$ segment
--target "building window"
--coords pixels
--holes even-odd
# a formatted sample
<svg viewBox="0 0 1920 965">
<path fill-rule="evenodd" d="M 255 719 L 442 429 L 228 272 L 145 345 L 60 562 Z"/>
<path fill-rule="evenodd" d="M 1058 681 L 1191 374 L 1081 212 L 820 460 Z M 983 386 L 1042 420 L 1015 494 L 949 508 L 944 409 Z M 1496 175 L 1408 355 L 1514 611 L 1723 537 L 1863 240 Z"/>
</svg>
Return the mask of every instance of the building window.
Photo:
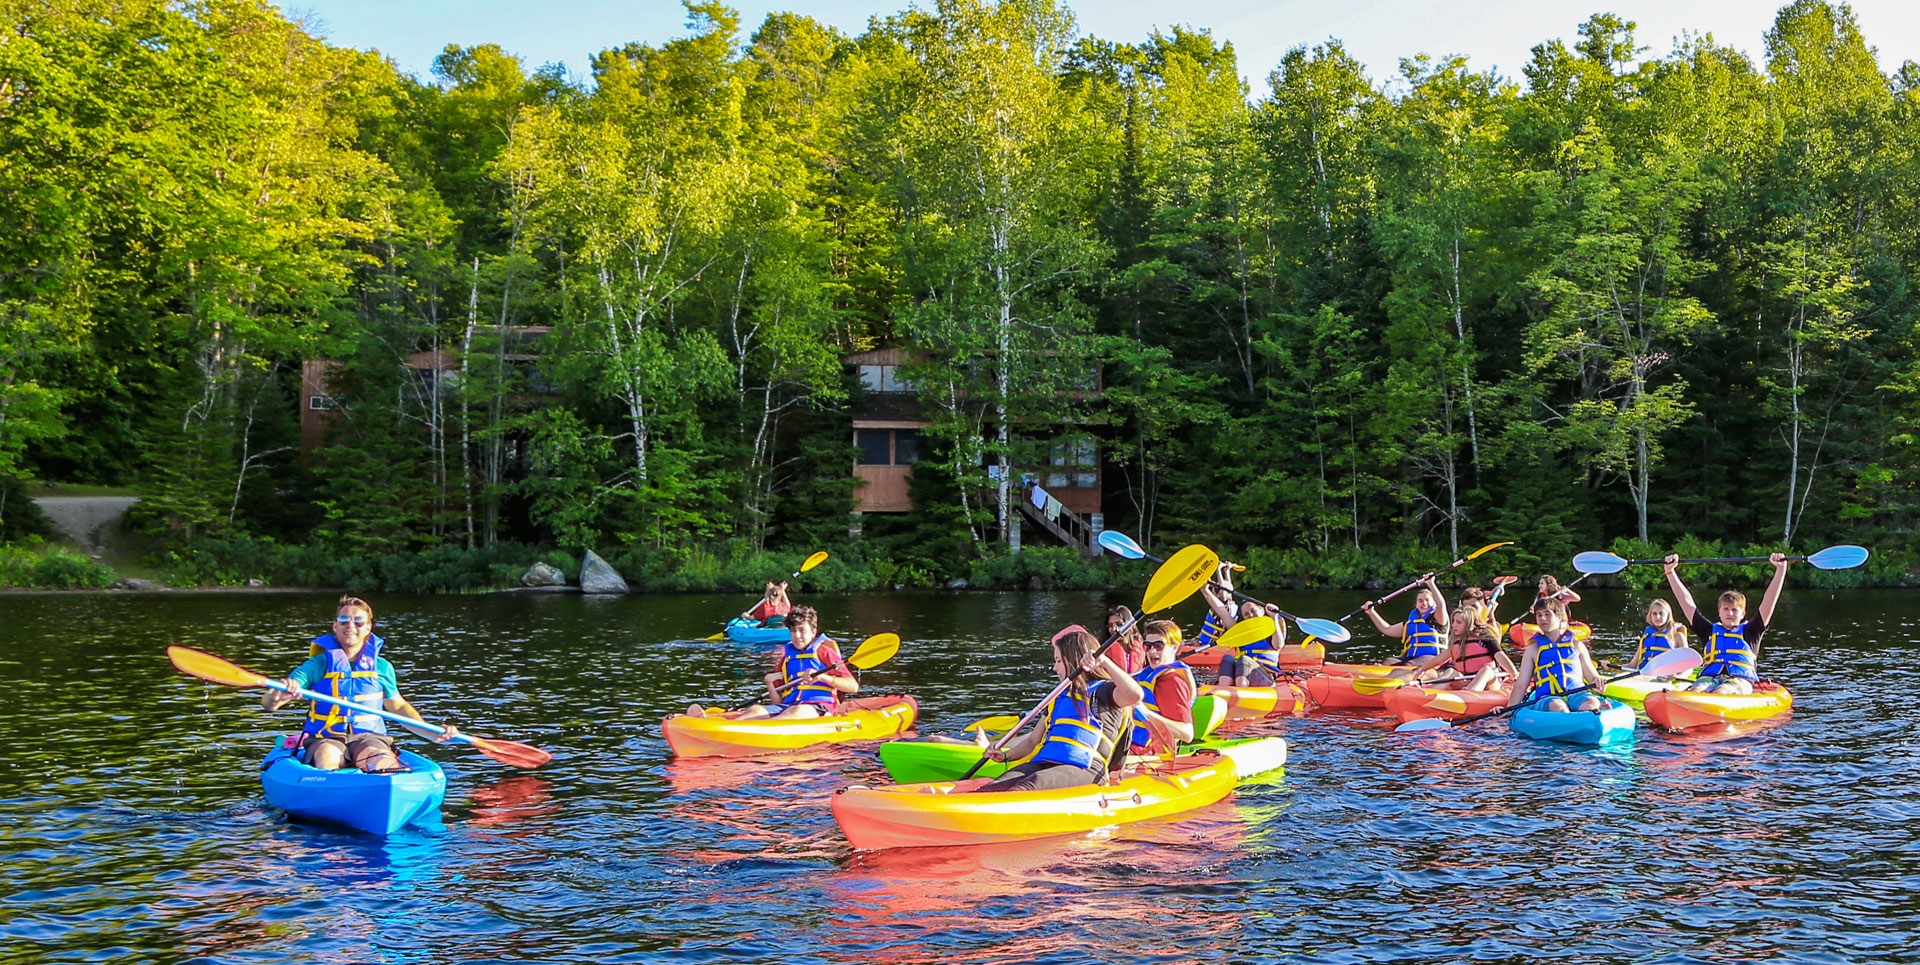
<svg viewBox="0 0 1920 965">
<path fill-rule="evenodd" d="M 863 388 L 875 392 L 911 392 L 916 390 L 911 383 L 899 377 L 896 365 L 859 365 L 858 370 L 860 382 Z"/>
<path fill-rule="evenodd" d="M 340 407 L 328 397 L 323 395 L 311 395 L 309 401 L 309 409 L 315 411 L 327 411 L 336 410 Z"/>
<path fill-rule="evenodd" d="M 1068 437 L 1054 440 L 1049 446 L 1048 468 L 1043 485 L 1047 488 L 1094 488 L 1099 485 L 1097 448 L 1089 437 Z"/>
<path fill-rule="evenodd" d="M 859 450 L 858 465 L 891 465 L 890 451 L 891 431 L 882 429 L 863 429 L 855 431 L 855 444 Z"/>
<path fill-rule="evenodd" d="M 910 465 L 921 460 L 921 436 L 916 430 L 895 430 L 894 435 L 894 465 Z"/>
</svg>

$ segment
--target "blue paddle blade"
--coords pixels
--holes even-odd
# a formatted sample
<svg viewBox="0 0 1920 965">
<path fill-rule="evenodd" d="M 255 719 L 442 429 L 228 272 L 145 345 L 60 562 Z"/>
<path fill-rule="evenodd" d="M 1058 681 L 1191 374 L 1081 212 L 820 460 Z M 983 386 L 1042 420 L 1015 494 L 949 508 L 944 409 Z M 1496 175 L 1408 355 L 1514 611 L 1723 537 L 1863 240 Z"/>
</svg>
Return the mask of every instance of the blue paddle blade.
<svg viewBox="0 0 1920 965">
<path fill-rule="evenodd" d="M 1822 550 L 1808 556 L 1805 560 L 1818 568 L 1828 570 L 1855 568 L 1867 560 L 1869 552 L 1866 548 L 1855 545 L 1837 545 Z"/>
<path fill-rule="evenodd" d="M 1453 726 L 1450 721 L 1438 718 L 1422 718 L 1400 724 L 1395 728 L 1395 732 L 1411 732 L 1444 729 L 1449 729 Z"/>
<path fill-rule="evenodd" d="M 1098 541 L 1101 546 L 1111 552 L 1128 559 L 1142 559 L 1145 554 L 1144 549 L 1129 537 L 1116 531 L 1106 530 L 1099 535 Z"/>
<path fill-rule="evenodd" d="M 1590 575 L 1602 575 L 1616 573 L 1630 565 L 1628 561 L 1614 554 L 1606 552 L 1584 552 L 1574 556 L 1573 565 L 1578 572 Z"/>
<path fill-rule="evenodd" d="M 1346 627 L 1329 620 L 1310 618 L 1295 618 L 1295 622 L 1303 633 L 1316 638 L 1326 643 L 1338 644 L 1350 641 L 1351 633 Z"/>
</svg>

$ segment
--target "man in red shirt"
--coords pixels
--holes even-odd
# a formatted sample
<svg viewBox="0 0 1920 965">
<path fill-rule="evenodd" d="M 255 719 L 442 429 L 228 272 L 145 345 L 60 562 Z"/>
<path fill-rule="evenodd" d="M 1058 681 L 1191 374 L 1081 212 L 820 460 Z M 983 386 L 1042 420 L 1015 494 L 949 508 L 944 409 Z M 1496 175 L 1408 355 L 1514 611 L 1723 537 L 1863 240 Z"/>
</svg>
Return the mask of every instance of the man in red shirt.
<svg viewBox="0 0 1920 965">
<path fill-rule="evenodd" d="M 1136 754 L 1173 753 L 1176 743 L 1193 741 L 1192 706 L 1196 689 L 1191 670 L 1176 658 L 1181 636 L 1178 625 L 1168 620 L 1153 620 L 1143 627 L 1143 645 L 1146 667 L 1134 675 L 1144 691 L 1144 699 L 1136 706 L 1132 751 Z"/>
</svg>

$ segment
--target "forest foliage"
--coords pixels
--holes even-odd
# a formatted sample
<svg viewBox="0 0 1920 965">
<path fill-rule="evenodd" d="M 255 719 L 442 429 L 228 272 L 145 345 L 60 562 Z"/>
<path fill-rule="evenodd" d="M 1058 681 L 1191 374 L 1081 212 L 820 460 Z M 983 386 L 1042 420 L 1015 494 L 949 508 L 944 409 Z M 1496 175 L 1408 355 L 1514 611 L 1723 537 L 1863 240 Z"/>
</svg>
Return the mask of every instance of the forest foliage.
<svg viewBox="0 0 1920 965">
<path fill-rule="evenodd" d="M 426 78 L 326 42 L 276 8 L 250 0 L 41 0 L 12 5 L 0 70 L 0 532 L 17 536 L 29 479 L 138 485 L 140 515 L 185 583 L 266 577 L 413 588 L 495 586 L 531 559 L 595 549 L 660 589 L 750 585 L 793 553 L 836 548 L 845 586 L 1098 581 L 1066 556 L 1013 563 L 997 540 L 1013 474 L 1063 437 L 1092 438 L 1105 462 L 1107 524 L 1154 548 L 1199 540 L 1251 562 L 1254 583 L 1312 585 L 1395 577 L 1495 539 L 1520 541 L 1508 566 L 1562 568 L 1574 551 L 1603 548 L 1874 546 L 1873 582 L 1908 582 L 1920 488 L 1920 342 L 1912 283 L 1920 266 L 1920 65 L 1881 69 L 1847 6 L 1806 0 L 1784 6 L 1752 57 L 1704 32 L 1655 51 L 1626 20 L 1603 12 L 1538 45 L 1518 77 L 1415 51 L 1397 65 L 1361 65 L 1337 40 L 1294 48 L 1249 91 L 1229 39 L 1183 28 L 1128 40 L 1086 37 L 1054 0 L 943 0 L 876 17 L 855 37 L 794 13 L 746 26 L 720 2 L 688 0 L 685 37 L 600 50 L 585 78 L 528 66 L 501 45 L 447 46 Z M 842 358 L 885 345 L 917 350 L 908 375 L 934 425 L 915 476 L 916 510 L 852 536 L 851 416 L 866 394 Z M 301 365 L 326 359 L 333 431 L 318 452 L 300 452 Z"/>
</svg>

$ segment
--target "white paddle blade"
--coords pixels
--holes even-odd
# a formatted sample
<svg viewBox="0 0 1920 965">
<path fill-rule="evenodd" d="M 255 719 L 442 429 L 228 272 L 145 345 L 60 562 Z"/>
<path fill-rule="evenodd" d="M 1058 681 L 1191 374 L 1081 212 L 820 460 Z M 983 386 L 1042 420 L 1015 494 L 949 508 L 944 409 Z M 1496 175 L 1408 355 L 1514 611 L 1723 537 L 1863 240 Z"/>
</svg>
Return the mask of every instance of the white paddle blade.
<svg viewBox="0 0 1920 965">
<path fill-rule="evenodd" d="M 1821 550 L 1807 557 L 1806 561 L 1818 568 L 1826 570 L 1847 569 L 1859 566 L 1867 560 L 1869 552 L 1866 548 L 1855 545 L 1838 545 Z"/>
<path fill-rule="evenodd" d="M 1605 552 L 1584 552 L 1574 556 L 1573 565 L 1578 572 L 1590 575 L 1603 575 L 1616 573 L 1628 566 L 1628 561 L 1614 554 Z"/>
<path fill-rule="evenodd" d="M 1451 729 L 1452 722 L 1438 718 L 1422 718 L 1400 724 L 1395 729 L 1395 733 L 1424 731 L 1446 729 Z"/>
<path fill-rule="evenodd" d="M 1700 666 L 1703 658 L 1699 652 L 1688 647 L 1679 647 L 1663 652 L 1648 660 L 1639 672 L 1646 676 L 1677 676 Z"/>
<path fill-rule="evenodd" d="M 1144 549 L 1129 537 L 1116 531 L 1108 530 L 1102 532 L 1098 538 L 1099 544 L 1107 550 L 1127 559 L 1142 559 L 1145 554 Z"/>
</svg>

